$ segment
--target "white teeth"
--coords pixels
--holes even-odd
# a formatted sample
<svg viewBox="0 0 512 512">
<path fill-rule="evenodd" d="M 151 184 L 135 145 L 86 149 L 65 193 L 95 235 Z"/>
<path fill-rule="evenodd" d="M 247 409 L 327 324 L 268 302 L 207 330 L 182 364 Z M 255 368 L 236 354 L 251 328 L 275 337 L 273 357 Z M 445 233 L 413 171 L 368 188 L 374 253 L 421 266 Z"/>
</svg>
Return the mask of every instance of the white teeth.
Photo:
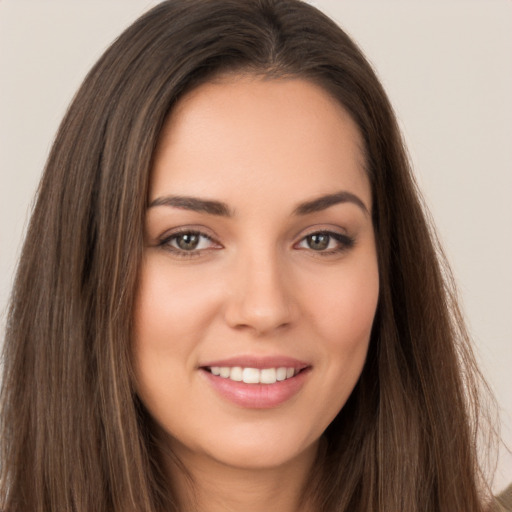
<svg viewBox="0 0 512 512">
<path fill-rule="evenodd" d="M 262 369 L 260 373 L 260 382 L 266 384 L 272 384 L 276 382 L 276 369 L 272 368 L 267 368 L 269 369 Z"/>
<path fill-rule="evenodd" d="M 243 377 L 242 368 L 240 367 L 233 367 L 231 369 L 229 378 L 234 381 L 242 381 Z"/>
<path fill-rule="evenodd" d="M 246 368 L 238 367 L 210 367 L 210 371 L 213 375 L 239 382 L 243 381 L 244 383 L 251 384 L 273 384 L 277 381 L 283 381 L 294 376 L 296 373 L 294 367 L 283 367 L 259 369 L 247 367 Z"/>
<path fill-rule="evenodd" d="M 251 384 L 256 384 L 260 382 L 260 372 L 258 369 L 252 368 L 244 368 L 242 373 L 243 377 L 242 379 L 244 383 Z"/>
<path fill-rule="evenodd" d="M 287 369 L 283 367 L 279 367 L 281 368 L 277 368 L 276 373 L 276 380 L 278 381 L 282 381 L 286 379 L 287 375 Z"/>
</svg>

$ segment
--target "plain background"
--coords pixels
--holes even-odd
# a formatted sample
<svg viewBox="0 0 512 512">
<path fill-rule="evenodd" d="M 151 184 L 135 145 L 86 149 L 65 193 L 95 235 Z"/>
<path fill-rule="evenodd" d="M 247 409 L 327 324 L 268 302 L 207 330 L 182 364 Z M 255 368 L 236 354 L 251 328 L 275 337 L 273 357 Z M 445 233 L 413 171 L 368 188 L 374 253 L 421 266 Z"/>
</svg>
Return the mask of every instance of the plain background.
<svg viewBox="0 0 512 512">
<path fill-rule="evenodd" d="M 310 2 L 331 16 L 358 42 L 378 73 L 396 110 L 420 184 L 457 279 L 466 316 L 483 370 L 497 396 L 502 416 L 502 432 L 505 442 L 512 448 L 512 75 L 512 4 L 510 0 L 361 1 L 319 0 Z M 148 0 L 109 0 L 80 2 L 40 0 L 0 0 L 0 333 L 5 325 L 5 308 L 33 196 L 54 135 L 64 112 L 85 74 L 112 40 L 139 15 L 157 2 Z M 499 490 L 512 480 L 512 455 L 502 449 L 494 489 Z"/>
</svg>

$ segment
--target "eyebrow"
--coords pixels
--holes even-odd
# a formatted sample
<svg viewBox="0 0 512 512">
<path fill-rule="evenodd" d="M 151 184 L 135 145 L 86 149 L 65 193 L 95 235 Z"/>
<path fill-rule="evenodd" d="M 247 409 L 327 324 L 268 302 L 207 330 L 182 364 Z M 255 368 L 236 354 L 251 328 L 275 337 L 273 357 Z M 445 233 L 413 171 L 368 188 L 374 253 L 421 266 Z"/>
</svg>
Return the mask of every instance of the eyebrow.
<svg viewBox="0 0 512 512">
<path fill-rule="evenodd" d="M 356 195 L 347 191 L 341 191 L 332 194 L 324 195 L 312 200 L 300 204 L 294 209 L 294 214 L 299 215 L 305 215 L 321 211 L 340 203 L 352 203 L 359 207 L 366 215 L 370 215 L 369 210 L 361 199 Z"/>
<path fill-rule="evenodd" d="M 148 208 L 151 208 L 159 206 L 166 206 L 206 213 L 213 215 L 228 217 L 233 216 L 228 205 L 222 202 L 213 200 L 207 200 L 193 197 L 183 196 L 167 196 L 157 198 L 149 204 Z"/>
<path fill-rule="evenodd" d="M 226 203 L 214 200 L 209 200 L 187 196 L 165 196 L 163 197 L 158 197 L 149 204 L 148 208 L 161 206 L 165 206 L 205 213 L 212 215 L 227 217 L 232 217 L 233 213 Z M 356 205 L 367 215 L 369 215 L 369 210 L 361 199 L 356 195 L 347 191 L 341 191 L 336 193 L 324 195 L 314 199 L 299 204 L 294 210 L 293 214 L 301 216 L 325 210 L 332 206 L 342 203 L 351 203 Z"/>
</svg>

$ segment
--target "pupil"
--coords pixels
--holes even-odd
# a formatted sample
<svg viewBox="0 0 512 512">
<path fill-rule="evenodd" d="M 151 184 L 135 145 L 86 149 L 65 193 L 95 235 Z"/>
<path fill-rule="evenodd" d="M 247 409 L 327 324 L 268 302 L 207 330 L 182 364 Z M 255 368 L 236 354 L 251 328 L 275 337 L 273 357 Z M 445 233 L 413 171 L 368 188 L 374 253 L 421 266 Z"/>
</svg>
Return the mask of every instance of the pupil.
<svg viewBox="0 0 512 512">
<path fill-rule="evenodd" d="M 323 250 L 327 248 L 328 247 L 330 238 L 329 235 L 323 234 L 313 234 L 315 235 L 310 235 L 308 238 L 308 245 L 309 245 L 311 249 L 318 250 Z"/>
<path fill-rule="evenodd" d="M 183 234 L 178 238 L 177 243 L 180 249 L 185 250 L 192 250 L 196 248 L 199 242 L 199 236 L 195 234 Z"/>
</svg>

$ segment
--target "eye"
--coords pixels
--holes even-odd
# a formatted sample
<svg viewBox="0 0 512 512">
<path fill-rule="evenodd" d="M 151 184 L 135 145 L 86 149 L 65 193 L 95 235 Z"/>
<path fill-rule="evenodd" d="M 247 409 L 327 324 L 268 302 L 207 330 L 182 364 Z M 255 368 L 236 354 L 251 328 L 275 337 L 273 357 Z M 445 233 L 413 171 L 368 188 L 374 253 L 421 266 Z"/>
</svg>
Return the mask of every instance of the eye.
<svg viewBox="0 0 512 512">
<path fill-rule="evenodd" d="M 198 231 L 187 230 L 171 234 L 160 241 L 159 245 L 167 249 L 176 254 L 186 256 L 198 255 L 201 251 L 221 247 L 212 238 L 205 234 Z"/>
<path fill-rule="evenodd" d="M 328 254 L 338 253 L 351 248 L 354 244 L 354 239 L 346 235 L 340 233 L 328 231 L 322 231 L 309 234 L 306 236 L 297 244 L 297 248 L 303 249 L 307 249 Z"/>
</svg>

